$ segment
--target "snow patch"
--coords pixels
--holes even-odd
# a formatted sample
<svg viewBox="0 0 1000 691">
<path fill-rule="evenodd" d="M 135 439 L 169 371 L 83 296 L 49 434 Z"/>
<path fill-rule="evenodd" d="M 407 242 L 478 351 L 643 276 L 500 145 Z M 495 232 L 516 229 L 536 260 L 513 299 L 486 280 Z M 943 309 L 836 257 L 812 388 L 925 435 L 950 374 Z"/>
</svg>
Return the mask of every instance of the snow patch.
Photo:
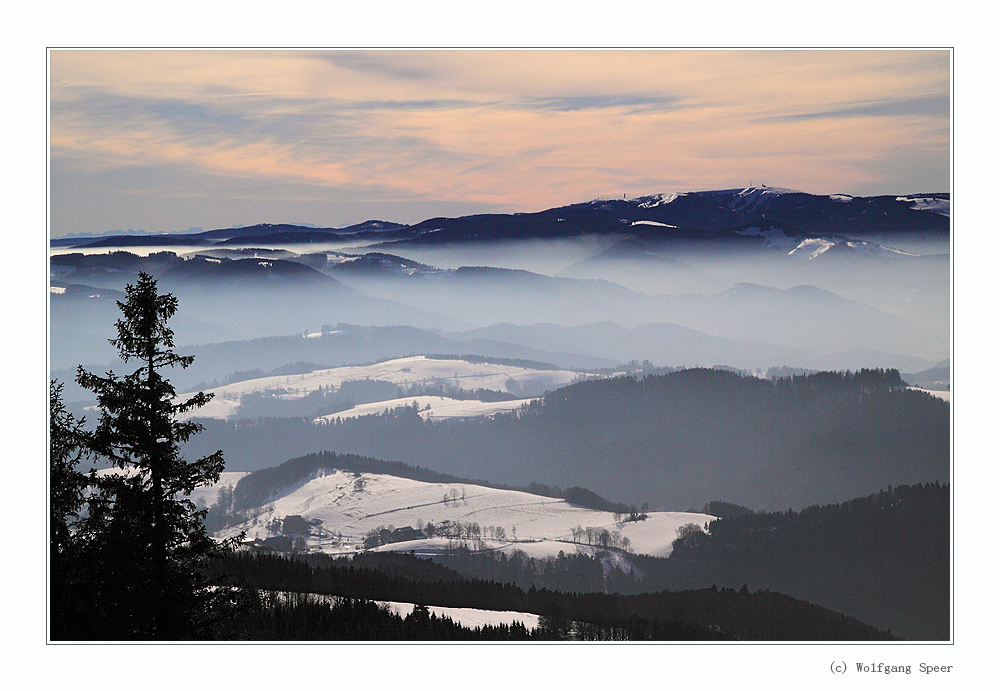
<svg viewBox="0 0 1000 691">
<path fill-rule="evenodd" d="M 521 623 L 530 631 L 538 628 L 540 616 L 535 614 L 510 611 L 497 611 L 466 608 L 432 606 L 427 607 L 430 613 L 435 615 L 439 618 L 448 618 L 456 623 L 469 628 L 475 628 L 487 625 L 494 626 Z M 397 615 L 404 617 L 408 616 L 415 608 L 415 604 L 387 601 L 376 601 Z"/>
<path fill-rule="evenodd" d="M 815 259 L 835 246 L 846 247 L 857 253 L 880 257 L 914 257 L 919 255 L 883 246 L 875 243 L 860 241 L 850 241 L 839 239 L 821 238 L 809 238 L 802 241 L 792 250 L 787 255 L 806 260 Z"/>
<path fill-rule="evenodd" d="M 950 390 L 937 390 L 925 389 L 917 387 L 907 387 L 908 389 L 917 391 L 921 391 L 927 393 L 940 399 L 950 403 Z"/>
<path fill-rule="evenodd" d="M 429 612 L 439 618 L 447 618 L 460 625 L 473 629 L 484 626 L 510 625 L 521 622 L 529 631 L 538 628 L 540 615 L 514 611 L 501 611 L 429 605 L 427 608 Z M 341 599 L 339 596 L 310 593 L 293 593 L 285 591 L 269 591 L 286 600 L 305 596 L 309 601 L 332 605 Z M 416 603 L 374 600 L 373 602 L 380 607 L 404 618 L 410 615 L 416 607 Z"/>
<path fill-rule="evenodd" d="M 242 478 L 250 473 L 246 472 L 227 471 L 220 474 L 220 478 L 218 482 L 210 485 L 204 485 L 196 487 L 188 498 L 201 508 L 207 508 L 212 506 L 218 502 L 218 497 L 219 491 L 225 488 L 232 490 Z"/>
<path fill-rule="evenodd" d="M 648 225 L 661 227 L 672 228 L 676 228 L 679 226 L 654 221 L 646 220 L 641 220 L 637 221 L 633 221 L 631 224 L 632 226 L 641 225 Z"/>
<path fill-rule="evenodd" d="M 351 409 L 316 418 L 315 422 L 331 422 L 337 420 L 379 414 L 389 410 L 405 407 L 416 407 L 419 415 L 426 420 L 435 420 L 488 417 L 501 413 L 507 413 L 515 411 L 537 399 L 522 399 L 493 402 L 487 402 L 476 400 L 462 400 L 439 396 L 413 396 L 366 404 L 358 405 Z"/>
<path fill-rule="evenodd" d="M 739 191 L 729 202 L 729 208 L 735 211 L 746 212 L 752 212 L 771 203 L 775 197 L 780 195 L 800 192 L 792 189 L 760 185 L 758 186 L 750 186 Z"/>
<path fill-rule="evenodd" d="M 910 208 L 915 210 L 928 211 L 940 214 L 946 216 L 950 216 L 950 198 L 926 197 L 901 197 L 896 197 L 896 201 L 910 203 Z"/>
<path fill-rule="evenodd" d="M 674 201 L 684 193 L 668 193 L 666 194 L 656 195 L 649 197 L 645 197 L 639 204 L 639 208 L 654 208 L 658 206 L 668 204 Z"/>
<path fill-rule="evenodd" d="M 919 255 L 879 245 L 875 243 L 860 241 L 848 241 L 845 244 L 852 249 L 859 252 L 877 256 L 909 256 L 914 257 Z"/>
<path fill-rule="evenodd" d="M 808 260 L 813 260 L 827 251 L 837 244 L 835 241 L 829 240 L 822 238 L 810 238 L 800 242 L 795 248 L 788 253 L 789 256 L 794 256 Z"/>
</svg>

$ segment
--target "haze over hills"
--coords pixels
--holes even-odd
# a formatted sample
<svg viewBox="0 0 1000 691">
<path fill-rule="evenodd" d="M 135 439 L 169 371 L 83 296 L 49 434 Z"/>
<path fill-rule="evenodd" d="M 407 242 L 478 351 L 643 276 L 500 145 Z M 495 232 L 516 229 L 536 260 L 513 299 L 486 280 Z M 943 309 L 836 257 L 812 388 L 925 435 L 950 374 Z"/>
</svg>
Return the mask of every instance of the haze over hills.
<svg viewBox="0 0 1000 691">
<path fill-rule="evenodd" d="M 858 373 L 819 373 L 775 382 L 719 370 L 697 369 L 643 377 L 621 377 L 580 382 L 557 389 L 523 409 L 482 419 L 429 422 L 410 406 L 373 416 L 342 419 L 335 424 L 317 424 L 314 416 L 277 418 L 272 414 L 251 424 L 238 420 L 203 420 L 206 430 L 187 444 L 191 456 L 225 447 L 231 470 L 252 470 L 270 465 L 277 458 L 325 449 L 371 456 L 516 486 L 535 481 L 550 485 L 597 487 L 611 500 L 637 504 L 646 499 L 657 510 L 684 510 L 715 498 L 759 509 L 779 510 L 850 499 L 897 483 L 944 482 L 949 478 L 949 404 L 930 394 L 908 390 L 896 371 L 864 370 Z"/>
<path fill-rule="evenodd" d="M 950 357 L 950 285 L 948 195 L 933 194 L 856 198 L 839 195 L 812 195 L 760 185 L 752 188 L 599 200 L 534 213 L 430 219 L 410 227 L 376 220 L 338 229 L 271 224 L 170 235 L 170 242 L 192 239 L 162 252 L 139 235 L 122 238 L 129 251 L 114 250 L 112 236 L 89 248 L 53 247 L 51 262 L 52 367 L 61 378 L 71 380 L 75 364 L 115 367 L 113 351 L 103 342 L 112 335 L 120 291 L 143 270 L 181 300 L 176 325 L 178 343 L 195 356 L 195 366 L 175 374 L 178 390 L 224 387 L 233 380 L 312 371 L 429 354 L 524 359 L 602 376 L 693 366 L 727 366 L 762 373 L 781 366 L 809 370 L 891 368 L 914 373 L 930 370 Z M 368 403 L 414 396 L 448 396 L 447 391 L 386 392 Z M 342 412 L 346 399 L 299 412 L 312 418 Z M 563 384 L 553 382 L 548 389 L 505 393 L 534 398 Z M 83 393 L 68 387 L 70 401 Z M 937 373 L 928 382 L 949 379 Z"/>
<path fill-rule="evenodd" d="M 753 188 L 594 201 L 531 214 L 487 215 L 431 220 L 410 226 L 374 220 L 339 229 L 270 224 L 171 235 L 168 250 L 147 243 L 161 236 L 123 235 L 117 252 L 114 237 L 100 238 L 98 247 L 72 249 L 81 239 L 53 241 L 51 308 L 53 369 L 115 361 L 104 340 L 111 337 L 119 293 L 142 269 L 182 300 L 175 328 L 179 343 L 198 347 L 197 365 L 185 382 L 221 380 L 232 371 L 262 366 L 265 371 L 300 360 L 331 366 L 425 353 L 468 353 L 551 362 L 566 367 L 605 367 L 635 359 L 661 366 L 722 365 L 763 370 L 784 365 L 809 369 L 891 367 L 915 373 L 950 357 L 950 305 L 948 242 L 948 195 L 931 194 L 865 198 L 807 194 L 759 185 Z M 295 343 L 292 334 L 330 333 L 337 324 L 377 327 L 408 326 L 417 330 L 364 336 L 369 354 L 345 334 L 311 343 Z M 240 341 L 228 372 L 224 364 L 208 367 L 210 344 Z M 256 363 L 238 354 L 252 351 L 267 362 Z M 251 342 L 262 337 L 287 337 L 267 344 Z M 873 244 L 890 238 L 898 248 Z"/>
<path fill-rule="evenodd" d="M 509 487 L 594 487 L 616 505 L 651 503 L 647 521 L 623 522 L 604 509 L 468 483 L 459 502 L 461 482 L 404 480 L 377 472 L 331 472 L 303 478 L 246 507 L 227 506 L 226 536 L 244 529 L 260 542 L 284 536 L 283 520 L 297 516 L 310 520 L 304 547 L 314 552 L 411 551 L 426 556 L 451 554 L 452 538 L 426 535 L 400 544 L 363 545 L 380 526 L 426 523 L 494 527 L 473 549 L 478 555 L 527 553 L 542 565 L 579 556 L 631 570 L 637 564 L 627 551 L 581 544 L 577 529 L 590 523 L 629 538 L 634 552 L 666 557 L 681 525 L 710 519 L 695 509 L 711 501 L 776 512 L 850 500 L 893 486 L 949 481 L 950 291 L 949 198 L 934 194 L 856 198 L 763 187 L 599 200 L 533 213 L 434 218 L 410 226 L 374 220 L 341 229 L 274 223 L 180 234 L 53 240 L 50 257 L 50 366 L 77 414 L 93 418 L 92 395 L 73 383 L 77 364 L 98 372 L 123 370 L 110 344 L 125 288 L 144 271 L 180 300 L 173 327 L 180 354 L 195 356 L 194 365 L 167 373 L 177 391 L 214 393 L 211 403 L 189 415 L 206 427 L 183 447 L 189 458 L 224 450 L 228 471 L 240 474 L 272 468 L 292 456 L 322 452 L 356 454 Z M 678 576 L 712 579 L 732 566 L 717 559 L 698 567 L 673 564 Z M 204 505 L 218 507 L 243 475 L 231 475 L 231 484 L 197 491 Z M 938 636 L 943 625 L 939 601 L 928 625 Z M 519 543 L 495 531 L 517 527 Z M 938 392 L 909 391 L 908 383 Z"/>
</svg>

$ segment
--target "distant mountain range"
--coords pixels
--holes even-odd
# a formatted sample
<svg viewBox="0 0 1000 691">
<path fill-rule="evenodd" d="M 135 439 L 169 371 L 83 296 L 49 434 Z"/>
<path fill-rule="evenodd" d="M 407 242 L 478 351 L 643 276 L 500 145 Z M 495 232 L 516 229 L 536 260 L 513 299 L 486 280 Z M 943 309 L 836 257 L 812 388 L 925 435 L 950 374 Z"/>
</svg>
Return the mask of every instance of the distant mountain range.
<svg viewBox="0 0 1000 691">
<path fill-rule="evenodd" d="M 186 244 L 313 243 L 351 238 L 392 243 L 444 243 L 557 238 L 593 234 L 636 234 L 645 241 L 711 242 L 738 245 L 765 238 L 772 228 L 791 239 L 829 235 L 881 243 L 900 236 L 939 238 L 949 235 L 950 193 L 933 193 L 863 197 L 836 194 L 818 195 L 764 185 L 739 189 L 664 194 L 625 199 L 603 199 L 530 213 L 472 215 L 455 218 L 433 218 L 411 225 L 372 220 L 339 229 L 287 224 L 268 224 L 186 233 L 137 235 L 127 234 L 87 238 L 54 238 L 53 247 L 119 247 Z"/>
<path fill-rule="evenodd" d="M 88 236 L 73 235 L 50 240 L 53 247 L 77 247 L 82 248 L 187 245 L 236 244 L 278 242 L 321 242 L 351 237 L 358 238 L 370 235 L 374 237 L 408 227 L 403 224 L 374 220 L 339 228 L 319 227 L 310 225 L 261 223 L 251 226 L 242 226 L 191 233 L 145 233 L 134 231 Z"/>
</svg>

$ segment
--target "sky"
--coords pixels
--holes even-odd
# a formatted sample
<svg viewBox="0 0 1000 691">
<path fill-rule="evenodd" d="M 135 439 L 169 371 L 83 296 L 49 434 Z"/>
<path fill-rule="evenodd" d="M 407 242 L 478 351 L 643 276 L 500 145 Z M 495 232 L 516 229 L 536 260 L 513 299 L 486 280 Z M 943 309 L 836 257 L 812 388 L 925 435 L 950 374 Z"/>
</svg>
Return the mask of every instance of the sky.
<svg viewBox="0 0 1000 691">
<path fill-rule="evenodd" d="M 950 191 L 950 51 L 934 50 L 77 50 L 49 50 L 50 236 L 132 230 L 175 232 L 268 222 L 340 226 L 372 219 L 412 223 L 432 217 L 494 212 L 530 212 L 593 199 L 765 184 L 810 192 L 862 195 Z"/>
</svg>

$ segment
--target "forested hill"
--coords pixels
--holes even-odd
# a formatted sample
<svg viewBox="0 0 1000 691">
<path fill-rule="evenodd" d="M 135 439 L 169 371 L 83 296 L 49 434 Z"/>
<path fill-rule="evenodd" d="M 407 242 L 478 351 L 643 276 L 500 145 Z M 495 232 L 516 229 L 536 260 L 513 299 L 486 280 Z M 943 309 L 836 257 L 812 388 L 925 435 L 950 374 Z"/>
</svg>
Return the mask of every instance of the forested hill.
<svg viewBox="0 0 1000 691">
<path fill-rule="evenodd" d="M 948 640 L 950 633 L 951 518 L 949 485 L 931 484 L 889 488 L 875 494 L 834 505 L 808 507 L 800 511 L 772 512 L 738 516 L 712 521 L 708 534 L 694 533 L 676 541 L 669 560 L 636 556 L 637 564 L 658 587 L 672 589 L 749 586 L 782 592 L 845 613 L 910 640 Z"/>
<path fill-rule="evenodd" d="M 892 487 L 875 494 L 834 505 L 814 506 L 798 511 L 754 513 L 737 506 L 711 501 L 705 512 L 729 515 L 709 523 L 707 533 L 694 523 L 683 528 L 668 558 L 635 553 L 629 557 L 636 568 L 627 574 L 612 569 L 605 574 L 599 559 L 577 553 L 546 559 L 535 559 L 522 552 L 479 552 L 459 548 L 434 558 L 440 563 L 468 577 L 514 584 L 525 590 L 531 587 L 565 591 L 592 590 L 633 594 L 718 588 L 760 590 L 783 593 L 845 614 L 909 640 L 948 640 L 950 633 L 951 518 L 949 485 L 934 484 Z"/>
<path fill-rule="evenodd" d="M 224 575 L 257 589 L 316 593 L 371 600 L 394 600 L 432 605 L 528 612 L 541 615 L 549 637 L 600 640 L 810 640 L 890 640 L 890 635 L 846 616 L 785 595 L 771 592 L 711 588 L 676 593 L 666 592 L 628 596 L 593 592 L 562 593 L 532 587 L 525 591 L 513 585 L 463 577 L 452 570 L 409 555 L 374 554 L 360 555 L 351 560 L 312 559 L 317 565 L 268 555 L 234 554 L 213 565 L 213 576 Z"/>
<path fill-rule="evenodd" d="M 820 373 L 769 381 L 720 370 L 694 369 L 653 376 L 582 382 L 555 391 L 525 411 L 484 420 L 425 422 L 411 409 L 320 426 L 308 420 L 260 420 L 254 423 L 206 421 L 206 431 L 193 442 L 190 453 L 226 448 L 228 470 L 249 470 L 273 465 L 276 459 L 323 450 L 360 454 L 424 467 L 439 472 L 519 487 L 533 481 L 550 485 L 594 487 L 612 501 L 631 503 L 646 501 L 656 510 L 686 510 L 712 500 L 731 502 L 759 510 L 782 510 L 844 501 L 894 485 L 948 481 L 950 464 L 949 404 L 924 393 L 906 389 L 896 370 L 862 370 L 856 373 Z"/>
<path fill-rule="evenodd" d="M 504 486 L 432 471 L 418 466 L 412 466 L 396 461 L 388 461 L 351 454 L 321 452 L 291 459 L 277 466 L 258 470 L 240 478 L 233 488 L 222 487 L 219 501 L 209 509 L 206 524 L 211 532 L 230 524 L 232 518 L 281 496 L 297 486 L 331 470 L 339 470 L 357 473 L 385 474 L 429 483 L 457 483 L 490 486 L 495 488 L 525 492 L 542 496 L 565 499 L 576 505 L 601 511 L 626 513 L 638 511 L 635 506 L 612 502 L 585 488 L 575 487 L 564 489 L 532 482 L 522 487 Z"/>
</svg>

